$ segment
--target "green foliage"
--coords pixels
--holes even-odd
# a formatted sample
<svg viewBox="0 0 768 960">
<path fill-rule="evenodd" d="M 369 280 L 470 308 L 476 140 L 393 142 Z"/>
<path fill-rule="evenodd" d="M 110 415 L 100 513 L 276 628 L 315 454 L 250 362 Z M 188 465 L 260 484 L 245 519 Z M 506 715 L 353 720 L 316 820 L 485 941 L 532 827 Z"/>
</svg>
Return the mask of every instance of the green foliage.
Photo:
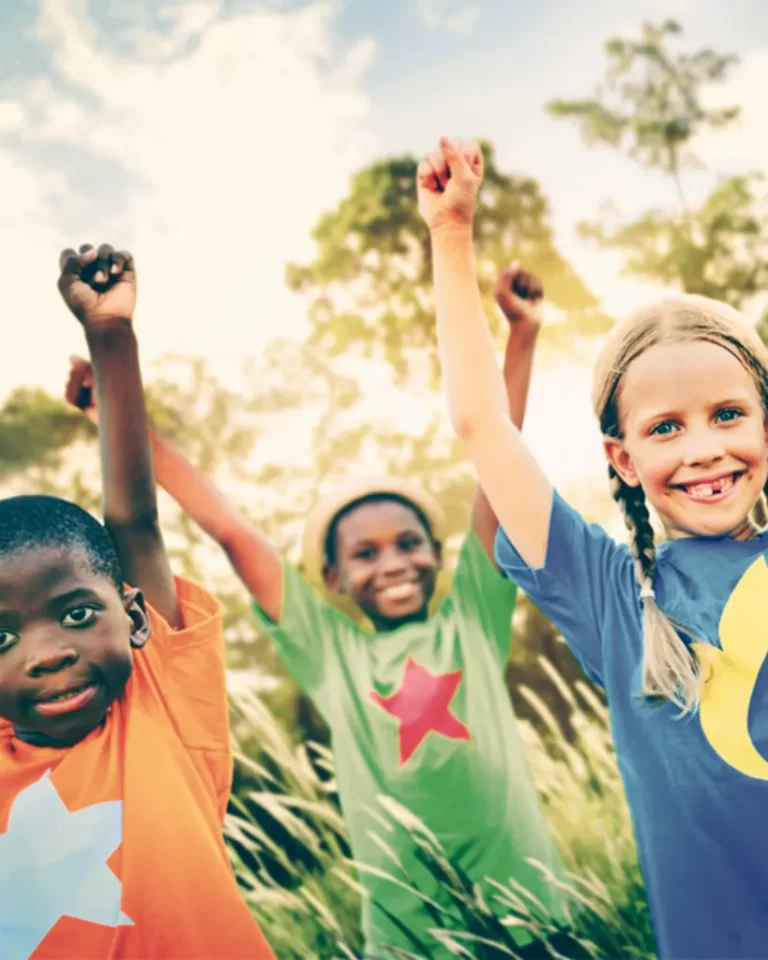
<svg viewBox="0 0 768 960">
<path fill-rule="evenodd" d="M 90 422 L 74 411 L 63 401 L 51 397 L 43 390 L 21 387 L 13 391 L 0 409 L 0 481 L 32 467 L 54 471 L 59 466 L 61 451 L 81 439 L 95 436 L 95 429 Z"/>
<path fill-rule="evenodd" d="M 720 300 L 740 309 L 768 285 L 768 265 L 766 261 L 766 237 L 768 233 L 768 220 L 761 209 L 760 198 L 756 192 L 763 178 L 758 174 L 728 178 L 716 188 L 701 207 L 682 219 L 663 210 L 652 210 L 632 222 L 614 225 L 595 223 L 581 224 L 581 236 L 595 241 L 604 248 L 620 250 L 624 256 L 624 272 L 697 294 Z"/>
<path fill-rule="evenodd" d="M 431 358 L 433 375 L 437 369 L 433 300 L 431 288 L 431 253 L 428 232 L 415 206 L 417 160 L 409 155 L 379 161 L 352 177 L 349 192 L 335 211 L 323 215 L 313 233 L 318 256 L 311 265 L 289 265 L 285 274 L 290 288 L 310 297 L 311 343 L 332 357 L 357 349 L 363 356 L 386 360 L 403 381 L 410 372 L 415 351 Z M 482 143 L 486 169 L 475 225 L 476 249 L 480 290 L 497 334 L 502 330 L 502 320 L 493 304 L 493 291 L 499 271 L 516 259 L 544 279 L 548 301 L 564 313 L 568 322 L 545 327 L 544 338 L 562 345 L 572 345 L 574 338 L 605 332 L 609 323 L 598 307 L 597 301 L 556 248 L 550 227 L 548 202 L 534 179 L 506 174 L 498 170 L 491 145 Z"/>
<path fill-rule="evenodd" d="M 630 156 L 647 167 L 658 168 L 675 177 L 681 166 L 697 162 L 689 144 L 703 131 L 726 127 L 738 117 L 741 108 L 734 106 L 711 110 L 704 106 L 702 92 L 707 85 L 724 80 L 737 59 L 734 55 L 722 55 L 706 48 L 690 54 L 671 52 L 668 41 L 683 33 L 676 21 L 668 20 L 658 26 L 648 23 L 643 24 L 639 41 L 612 37 L 604 46 L 607 62 L 604 82 L 592 98 L 581 100 L 555 100 L 548 104 L 548 111 L 555 117 L 577 120 L 586 143 L 626 149 Z"/>
<path fill-rule="evenodd" d="M 623 150 L 641 165 L 661 171 L 672 179 L 681 202 L 678 210 L 654 209 L 627 223 L 614 210 L 606 221 L 581 224 L 581 234 L 606 249 L 618 250 L 623 256 L 625 273 L 730 303 L 737 308 L 745 308 L 768 284 L 768 269 L 765 265 L 765 236 L 768 225 L 758 190 L 761 174 L 732 176 L 719 183 L 698 210 L 687 208 L 681 175 L 685 166 L 701 165 L 691 146 L 702 133 L 725 129 L 739 117 L 739 106 L 711 109 L 705 106 L 705 89 L 725 79 L 738 58 L 705 48 L 692 53 L 673 53 L 669 43 L 683 34 L 680 25 L 670 19 L 659 26 L 644 23 L 639 41 L 613 38 L 604 45 L 607 61 L 604 83 L 589 100 L 556 100 L 547 105 L 554 117 L 576 120 L 586 142 Z"/>
<path fill-rule="evenodd" d="M 355 867 L 346 850 L 330 753 L 319 747 L 294 746 L 254 696 L 235 701 L 235 729 L 239 744 L 238 769 L 245 769 L 254 784 L 246 804 L 238 799 L 232 805 L 226 828 L 236 874 L 250 904 L 281 960 L 308 960 L 360 955 L 359 896 Z M 566 707 L 576 740 L 570 743 L 548 709 L 532 691 L 522 687 L 518 699 L 527 698 L 537 715 L 537 724 L 521 723 L 526 752 L 544 805 L 545 814 L 570 870 L 565 893 L 570 902 L 574 934 L 586 956 L 653 959 L 653 937 L 620 776 L 616 766 L 606 708 L 583 681 L 572 688 L 548 662 L 550 693 Z M 539 942 L 557 933 L 557 926 L 519 886 L 470 883 L 448 858 L 423 824 L 407 810 L 383 797 L 379 813 L 385 823 L 395 821 L 410 832 L 422 860 L 439 880 L 454 908 L 431 906 L 435 942 L 449 946 L 456 956 L 493 960 L 515 955 L 507 924 L 524 925 Z M 279 819 L 284 828 L 291 853 L 277 846 L 264 828 L 264 817 Z M 255 762 L 245 743 L 259 744 L 264 761 Z M 409 887 L 393 862 L 392 881 Z M 429 956 L 414 945 L 416 957 Z M 315 764 L 310 763 L 308 750 L 315 751 Z M 392 951 L 392 957 L 407 957 L 407 953 Z"/>
</svg>

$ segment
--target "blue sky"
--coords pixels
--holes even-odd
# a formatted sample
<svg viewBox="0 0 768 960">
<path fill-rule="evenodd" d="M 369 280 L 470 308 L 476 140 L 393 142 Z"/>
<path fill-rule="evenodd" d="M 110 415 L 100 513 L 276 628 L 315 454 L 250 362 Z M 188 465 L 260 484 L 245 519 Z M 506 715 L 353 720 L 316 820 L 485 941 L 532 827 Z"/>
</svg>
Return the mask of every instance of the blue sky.
<svg viewBox="0 0 768 960">
<path fill-rule="evenodd" d="M 140 325 L 144 356 L 150 360 L 169 349 L 234 358 L 257 352 L 273 335 L 302 330 L 304 305 L 283 288 L 283 264 L 312 255 L 309 233 L 319 214 L 338 202 L 353 171 L 381 155 L 429 151 L 442 133 L 490 139 L 502 169 L 536 176 L 550 199 L 558 243 L 613 313 L 623 311 L 650 291 L 619 276 L 621 263 L 578 239 L 575 224 L 612 200 L 628 214 L 672 200 L 669 185 L 607 149 L 585 148 L 573 125 L 550 118 L 542 108 L 550 98 L 588 96 L 603 72 L 602 44 L 608 37 L 635 29 L 643 19 L 677 18 L 685 27 L 685 45 L 737 52 L 743 62 L 719 96 L 745 106 L 742 128 L 699 144 L 709 170 L 686 177 L 691 200 L 701 197 L 718 175 L 764 167 L 768 146 L 762 99 L 768 80 L 768 6 L 751 0 L 615 0 L 611 5 L 584 0 L 342 0 L 338 2 L 225 0 L 103 0 L 28 0 L 0 5 L 0 257 L 5 266 L 3 315 L 11 317 L 14 355 L 0 394 L 24 381 L 58 389 L 69 352 L 81 350 L 80 333 L 62 312 L 55 289 L 55 262 L 62 245 L 106 238 L 135 250 L 140 269 Z"/>
</svg>

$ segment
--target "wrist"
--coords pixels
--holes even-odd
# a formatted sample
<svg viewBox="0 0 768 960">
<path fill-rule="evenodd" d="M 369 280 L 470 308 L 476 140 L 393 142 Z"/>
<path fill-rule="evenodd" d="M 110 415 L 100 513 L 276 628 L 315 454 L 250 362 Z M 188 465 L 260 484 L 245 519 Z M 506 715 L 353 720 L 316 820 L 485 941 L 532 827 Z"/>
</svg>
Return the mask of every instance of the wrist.
<svg viewBox="0 0 768 960">
<path fill-rule="evenodd" d="M 507 346 L 516 352 L 523 348 L 529 348 L 533 346 L 538 338 L 541 328 L 541 324 L 520 323 L 519 321 L 509 324 L 507 342 Z"/>
<path fill-rule="evenodd" d="M 92 326 L 84 324 L 86 340 L 91 351 L 108 350 L 112 351 L 125 349 L 135 346 L 136 338 L 131 319 L 120 318 L 100 319 L 98 323 Z"/>
<path fill-rule="evenodd" d="M 453 222 L 449 222 L 436 226 L 430 230 L 430 235 L 433 248 L 472 245 L 473 241 L 473 227 L 472 223 L 461 224 Z"/>
</svg>

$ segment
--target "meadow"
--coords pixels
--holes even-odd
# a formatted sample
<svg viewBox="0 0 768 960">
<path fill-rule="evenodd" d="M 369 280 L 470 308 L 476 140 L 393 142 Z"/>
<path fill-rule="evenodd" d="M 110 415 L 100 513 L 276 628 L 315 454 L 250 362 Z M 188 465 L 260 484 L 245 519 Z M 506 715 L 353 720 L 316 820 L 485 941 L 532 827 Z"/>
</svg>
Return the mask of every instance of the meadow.
<svg viewBox="0 0 768 960">
<path fill-rule="evenodd" d="M 226 834 L 236 874 L 245 896 L 281 960 L 325 960 L 360 957 L 359 890 L 354 862 L 350 858 L 336 793 L 331 750 L 319 744 L 294 742 L 257 696 L 246 693 L 233 699 L 233 729 L 236 742 L 236 788 L 227 818 Z M 520 721 L 528 757 L 548 821 L 568 868 L 567 892 L 579 948 L 593 958 L 652 960 L 655 956 L 647 905 L 627 808 L 613 750 L 606 706 L 584 681 L 569 686 L 544 657 L 539 664 L 570 709 L 571 734 L 566 739 L 547 703 L 529 688 L 519 687 L 517 693 L 533 711 L 537 722 Z M 450 863 L 422 823 L 394 803 L 382 797 L 379 821 L 385 838 L 387 821 L 398 820 L 408 828 L 424 860 L 446 889 L 456 909 L 449 912 L 435 904 L 426 904 L 434 919 L 434 943 L 442 942 L 454 956 L 490 960 L 516 956 L 509 930 L 515 924 L 527 926 L 536 939 L 544 940 L 557 929 L 523 890 L 510 885 L 473 886 Z M 392 952 L 393 959 L 425 958 L 424 949 Z M 408 885 L 393 861 L 392 882 Z"/>
</svg>

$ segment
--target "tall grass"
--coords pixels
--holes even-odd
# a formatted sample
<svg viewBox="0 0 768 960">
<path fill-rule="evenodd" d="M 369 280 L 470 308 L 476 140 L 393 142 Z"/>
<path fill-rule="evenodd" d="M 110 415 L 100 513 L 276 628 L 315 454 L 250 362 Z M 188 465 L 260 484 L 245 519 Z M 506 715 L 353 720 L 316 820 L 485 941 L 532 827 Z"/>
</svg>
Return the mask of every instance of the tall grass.
<svg viewBox="0 0 768 960">
<path fill-rule="evenodd" d="M 345 828 L 338 809 L 330 751 L 316 744 L 294 745 L 255 695 L 235 699 L 233 730 L 240 783 L 226 820 L 226 832 L 236 874 L 246 897 L 280 960 L 326 960 L 361 956 L 358 873 L 347 848 Z M 528 688 L 519 689 L 539 718 L 536 725 L 520 723 L 526 750 L 548 822 L 569 870 L 567 892 L 582 956 L 652 960 L 654 953 L 652 933 L 627 810 L 611 742 L 606 709 L 585 683 L 570 689 L 544 659 L 540 664 L 570 706 L 577 742 L 568 743 L 544 704 Z M 409 830 L 423 862 L 439 880 L 455 909 L 426 904 L 434 922 L 433 940 L 454 956 L 493 960 L 516 956 L 510 931 L 514 925 L 527 927 L 536 943 L 552 937 L 558 929 L 524 890 L 492 883 L 476 885 L 451 864 L 425 826 L 394 802 L 382 799 L 380 815 L 397 821 Z M 392 957 L 422 959 L 426 951 L 392 951 Z M 398 883 L 409 885 L 393 863 L 392 876 Z M 568 941 L 560 956 L 575 956 Z"/>
</svg>

